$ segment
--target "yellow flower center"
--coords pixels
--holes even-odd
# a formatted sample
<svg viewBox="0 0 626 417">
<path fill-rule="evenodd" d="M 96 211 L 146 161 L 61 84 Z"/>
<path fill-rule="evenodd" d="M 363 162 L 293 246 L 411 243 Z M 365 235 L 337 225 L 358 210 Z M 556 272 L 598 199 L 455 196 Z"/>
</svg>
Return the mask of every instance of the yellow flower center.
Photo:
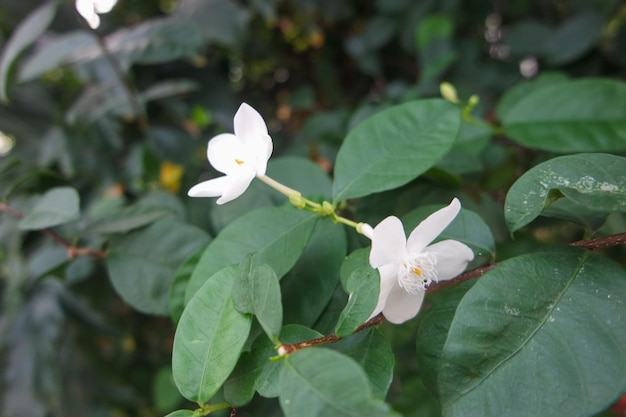
<svg viewBox="0 0 626 417">
<path fill-rule="evenodd" d="M 245 161 L 239 159 L 235 159 L 236 164 L 241 165 L 245 163 Z"/>
<path fill-rule="evenodd" d="M 421 253 L 417 254 L 410 254 L 407 260 L 399 267 L 398 274 L 398 281 L 400 286 L 408 292 L 412 294 L 416 294 L 421 291 L 425 291 L 426 287 L 434 281 L 438 281 L 438 276 L 436 267 L 437 259 L 435 255 L 428 253 Z"/>
</svg>

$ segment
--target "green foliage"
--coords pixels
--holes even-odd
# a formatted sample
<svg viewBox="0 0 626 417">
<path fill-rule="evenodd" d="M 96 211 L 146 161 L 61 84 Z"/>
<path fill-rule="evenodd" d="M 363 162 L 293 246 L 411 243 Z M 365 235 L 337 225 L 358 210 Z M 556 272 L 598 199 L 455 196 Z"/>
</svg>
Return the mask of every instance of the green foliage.
<svg viewBox="0 0 626 417">
<path fill-rule="evenodd" d="M 626 211 L 626 158 L 608 154 L 579 154 L 554 158 L 535 166 L 516 181 L 508 192 L 505 207 L 505 215 L 508 227 L 513 232 L 518 230 L 532 221 L 554 202 L 561 198 L 566 198 L 580 206 L 595 212 L 605 213 Z"/>
<path fill-rule="evenodd" d="M 570 248 L 558 248 L 522 256 L 505 261 L 478 281 L 459 303 L 439 360 L 438 381 L 444 416 L 495 415 L 525 416 L 529 414 L 586 416 L 601 411 L 607 403 L 622 393 L 626 383 L 625 375 L 626 359 L 623 348 L 626 339 L 621 331 L 626 324 L 623 302 L 626 292 L 626 275 L 623 268 L 617 264 L 580 249 Z M 555 380 L 565 380 L 577 379 L 578 384 L 553 384 Z"/>
<path fill-rule="evenodd" d="M 0 18 L 0 272 L 0 359 L 1 363 L 0 416 L 86 415 L 199 417 L 236 415 L 457 417 L 462 416 L 605 416 L 626 390 L 625 354 L 626 104 L 626 22 L 623 5 L 616 0 L 487 3 L 483 2 L 382 0 L 368 2 L 296 1 L 181 0 L 153 2 L 120 2 L 91 30 L 71 2 L 3 2 Z M 427 248 L 398 258 L 399 245 L 376 225 L 389 216 L 401 218 L 406 236 L 455 197 L 463 207 L 444 230 L 439 220 L 421 226 L 413 241 L 457 241 L 440 252 Z M 250 169 L 257 175 L 241 196 L 223 205 L 186 195 L 194 184 L 222 177 L 209 185 L 227 192 L 251 178 Z M 264 130 L 252 113 L 234 115 L 243 101 L 258 111 L 272 140 L 272 153 L 263 169 L 267 150 L 250 147 Z M 388 323 L 393 307 L 410 309 L 424 291 L 425 298 L 416 317 L 398 325 Z M 207 163 L 207 141 L 233 131 L 247 146 L 214 148 Z M 369 264 L 372 245 L 396 261 L 377 270 Z M 376 306 L 385 302 L 383 315 L 368 321 Z"/>
</svg>

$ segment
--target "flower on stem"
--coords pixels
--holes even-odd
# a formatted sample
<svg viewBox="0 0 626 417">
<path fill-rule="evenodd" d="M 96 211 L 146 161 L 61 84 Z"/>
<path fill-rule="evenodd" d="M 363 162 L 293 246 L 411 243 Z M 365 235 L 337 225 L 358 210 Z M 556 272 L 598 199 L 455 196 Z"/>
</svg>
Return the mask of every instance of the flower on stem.
<svg viewBox="0 0 626 417">
<path fill-rule="evenodd" d="M 208 144 L 207 153 L 208 160 L 215 169 L 225 174 L 224 176 L 199 183 L 194 186 L 187 192 L 190 197 L 220 197 L 216 204 L 223 204 L 235 199 L 245 192 L 254 177 L 264 177 L 268 160 L 273 150 L 273 144 L 265 122 L 261 115 L 254 108 L 243 102 L 234 116 L 234 134 L 227 133 L 218 135 L 211 139 Z"/>
<path fill-rule="evenodd" d="M 397 324 L 402 323 L 412 318 L 419 312 L 428 286 L 431 282 L 451 279 L 463 272 L 474 256 L 472 250 L 463 243 L 453 240 L 444 240 L 434 244 L 430 244 L 456 217 L 462 206 L 456 197 L 449 205 L 433 213 L 419 224 L 406 239 L 401 221 L 395 216 L 387 217 L 373 229 L 372 246 L 369 259 L 372 268 L 378 268 L 380 276 L 380 291 L 377 305 L 370 318 L 382 313 L 388 321 Z"/>
</svg>

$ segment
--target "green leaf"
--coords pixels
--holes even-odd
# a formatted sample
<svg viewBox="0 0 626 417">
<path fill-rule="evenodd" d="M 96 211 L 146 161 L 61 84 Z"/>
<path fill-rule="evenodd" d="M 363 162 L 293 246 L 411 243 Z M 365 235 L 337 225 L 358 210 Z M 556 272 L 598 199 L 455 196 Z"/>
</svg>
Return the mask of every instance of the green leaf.
<svg viewBox="0 0 626 417">
<path fill-rule="evenodd" d="M 445 417 L 474 416 L 590 416 L 608 407 L 626 388 L 626 307 L 626 273 L 623 267 L 610 260 L 573 247 L 564 247 L 521 256 L 505 261 L 483 276 L 467 293 L 457 308 L 440 360 L 438 382 Z"/>
<path fill-rule="evenodd" d="M 239 313 L 234 307 L 231 296 L 232 284 L 238 269 L 233 266 L 224 269 L 214 275 L 204 284 L 190 301 L 182 315 L 174 339 L 172 362 L 174 379 L 181 394 L 192 402 L 204 403 L 211 399 L 226 380 L 234 368 L 249 334 L 251 323 L 251 316 Z"/>
<path fill-rule="evenodd" d="M 497 102 L 496 112 L 499 119 L 503 120 L 508 117 L 509 112 L 521 101 L 525 99 L 525 97 L 533 93 L 563 82 L 567 83 L 569 80 L 565 74 L 558 72 L 547 72 L 541 74 L 532 80 L 521 82 L 506 91 L 498 103 Z"/>
<path fill-rule="evenodd" d="M 34 206 L 19 223 L 20 230 L 36 230 L 49 228 L 74 221 L 80 218 L 79 196 L 76 190 L 70 187 L 58 187 L 50 190 L 43 195 Z"/>
<path fill-rule="evenodd" d="M 458 215 L 442 233 L 436 238 L 434 242 L 449 239 L 457 240 L 465 244 L 471 248 L 477 256 L 484 256 L 491 259 L 495 258 L 495 244 L 493 236 L 489 227 L 482 218 L 472 211 L 462 208 Z M 403 216 L 403 223 L 407 236 L 422 221 L 431 214 L 443 207 L 436 205 L 429 205 L 420 207 Z"/>
<path fill-rule="evenodd" d="M 255 258 L 258 263 L 267 263 L 280 278 L 294 265 L 308 241 L 309 237 L 318 218 L 310 213 L 296 209 L 290 206 L 263 208 L 250 212 L 231 223 L 213 240 L 204 253 L 189 282 L 186 293 L 186 299 L 189 300 L 206 279 L 225 266 L 241 262 L 248 253 L 256 253 Z"/>
<path fill-rule="evenodd" d="M 278 397 L 280 392 L 279 375 L 283 365 L 282 361 L 280 362 L 267 361 L 262 370 L 261 374 L 257 380 L 256 389 L 261 396 L 268 398 L 273 398 Z M 281 343 L 296 343 L 321 337 L 324 335 L 316 331 L 299 324 L 290 324 L 283 327 L 280 336 Z M 272 346 L 272 356 L 276 354 Z"/>
<path fill-rule="evenodd" d="M 568 19 L 547 38 L 542 48 L 548 64 L 554 66 L 564 65 L 573 61 L 580 57 L 590 49 L 601 35 L 604 24 L 604 19 L 598 14 L 594 12 L 587 12 L 573 16 Z"/>
<path fill-rule="evenodd" d="M 472 279 L 436 292 L 429 296 L 430 308 L 420 311 L 420 322 L 416 338 L 417 358 L 421 376 L 425 384 L 433 394 L 439 395 L 440 390 L 438 386 L 438 372 L 441 367 L 440 358 L 448 335 L 449 329 L 460 301 L 477 280 Z"/>
<path fill-rule="evenodd" d="M 170 413 L 165 416 L 166 417 L 196 417 L 196 413 L 195 412 L 191 410 L 181 409 L 182 410 L 177 410 Z"/>
<path fill-rule="evenodd" d="M 335 181 L 333 185 L 333 194 L 336 201 L 363 196 L 398 187 L 412 180 L 438 162 L 448 151 L 454 142 L 460 127 L 459 109 L 454 105 L 441 99 L 415 101 L 395 106 L 374 115 L 355 127 L 347 136 L 337 156 L 335 168 Z"/>
<path fill-rule="evenodd" d="M 269 338 L 275 342 L 278 342 L 278 337 L 282 324 L 282 319 L 283 313 L 281 301 L 281 292 L 278 278 L 273 269 L 266 264 L 259 265 L 254 267 L 254 256 L 248 258 L 240 264 L 233 288 L 233 302 L 236 309 L 243 313 L 250 313 L 254 314 Z"/>
<path fill-rule="evenodd" d="M 110 278 L 114 287 L 124 300 L 140 311 L 147 313 L 164 315 L 168 314 L 168 304 L 169 290 L 176 270 L 181 263 L 193 253 L 208 243 L 209 239 L 205 232 L 193 226 L 182 223 L 172 218 L 167 218 L 157 222 L 146 228 L 133 232 L 110 241 L 110 249 L 106 262 Z"/>
<path fill-rule="evenodd" d="M 119 233 L 125 233 L 148 225 L 172 212 L 166 209 L 155 206 L 143 206 L 135 205 L 133 206 L 120 208 L 94 220 L 89 226 L 87 230 L 92 233 L 98 234 Z"/>
<path fill-rule="evenodd" d="M 288 356 L 284 361 L 284 365 L 280 373 L 280 405 L 286 417 L 317 417 L 328 416 L 341 417 L 348 416 L 357 417 L 374 416 L 379 417 L 395 415 L 386 404 L 372 399 L 370 386 L 367 376 L 361 367 L 352 359 L 338 352 L 325 348 L 312 347 L 298 351 Z"/>
<path fill-rule="evenodd" d="M 169 316 L 176 325 L 178 323 L 185 307 L 185 293 L 187 286 L 192 274 L 204 251 L 204 247 L 187 258 L 175 271 L 173 280 L 170 286 L 168 298 Z"/>
<path fill-rule="evenodd" d="M 176 389 L 173 378 L 172 372 L 170 366 L 164 366 L 158 370 L 155 377 L 154 377 L 152 389 L 154 401 L 154 407 L 161 412 L 166 412 L 173 409 L 183 401 L 183 399 Z"/>
<path fill-rule="evenodd" d="M 375 309 L 378 300 L 380 280 L 378 271 L 368 266 L 354 270 L 351 274 L 346 283 L 346 290 L 349 294 L 349 298 L 347 304 L 341 313 L 335 329 L 336 336 L 343 337 L 349 335 L 355 331 L 357 327 L 365 322 Z"/>
<path fill-rule="evenodd" d="M 354 359 L 363 369 L 366 373 L 369 379 L 372 392 L 372 398 L 383 400 L 385 399 L 393 378 L 395 361 L 395 357 L 389 342 L 377 329 L 370 329 L 339 341 L 331 346 L 333 348 Z"/>
<path fill-rule="evenodd" d="M 346 253 L 347 245 L 345 229 L 333 223 L 327 219 L 323 219 L 316 224 L 310 239 L 302 255 L 293 268 L 281 281 L 285 323 L 297 323 L 312 327 L 328 304 L 336 288 L 339 277 L 338 271 Z"/>
<path fill-rule="evenodd" d="M 0 58 L 0 101 L 5 103 L 8 102 L 7 87 L 10 70 L 13 64 L 22 51 L 32 44 L 48 27 L 55 15 L 58 4 L 58 1 L 48 1 L 38 7 L 27 16 L 17 27 L 13 32 L 11 36 L 4 46 L 2 54 Z"/>
<path fill-rule="evenodd" d="M 502 117 L 502 125 L 507 135 L 523 146 L 560 153 L 617 151 L 626 150 L 626 106 L 622 106 L 626 99 L 626 83 L 607 79 L 584 79 L 566 82 L 562 82 L 533 91 L 510 107 Z"/>
<path fill-rule="evenodd" d="M 626 158 L 608 154 L 580 154 L 558 157 L 542 163 L 529 170 L 514 183 L 507 194 L 505 205 L 505 219 L 511 233 L 518 230 L 532 221 L 557 199 L 564 197 L 591 210 L 604 213 L 615 212 L 626 212 Z"/>
<path fill-rule="evenodd" d="M 24 82 L 32 80 L 37 78 L 48 72 L 53 70 L 64 64 L 69 63 L 78 51 L 84 48 L 95 47 L 97 40 L 88 30 L 75 30 L 56 37 L 38 48 L 25 59 L 19 70 L 19 81 Z"/>
</svg>

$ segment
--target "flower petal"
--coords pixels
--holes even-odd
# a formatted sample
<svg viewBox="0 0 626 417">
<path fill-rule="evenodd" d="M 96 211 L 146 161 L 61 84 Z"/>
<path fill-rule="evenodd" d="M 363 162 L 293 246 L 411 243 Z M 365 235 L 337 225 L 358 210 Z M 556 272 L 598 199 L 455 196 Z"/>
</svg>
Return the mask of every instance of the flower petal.
<svg viewBox="0 0 626 417">
<path fill-rule="evenodd" d="M 433 213 L 421 222 L 411 233 L 407 241 L 407 251 L 410 253 L 420 253 L 453 221 L 461 209 L 461 205 L 458 199 L 454 198 L 449 205 Z"/>
<path fill-rule="evenodd" d="M 395 286 L 388 296 L 386 303 L 383 310 L 383 314 L 388 321 L 395 324 L 400 324 L 416 316 L 422 305 L 425 294 L 425 291 L 420 291 L 415 294 L 409 293 L 399 286 Z"/>
<path fill-rule="evenodd" d="M 257 138 L 268 136 L 268 132 L 266 124 L 262 116 L 252 107 L 246 103 L 242 103 L 239 108 L 234 117 L 234 132 L 236 136 L 240 138 L 243 143 L 249 146 L 259 139 Z"/>
<path fill-rule="evenodd" d="M 393 287 L 398 285 L 397 276 L 397 268 L 394 264 L 389 264 L 383 266 L 379 268 L 379 275 L 380 279 L 378 301 L 376 306 L 374 310 L 368 319 L 368 320 L 372 318 L 382 312 L 386 302 L 387 298 Z"/>
<path fill-rule="evenodd" d="M 264 136 L 259 136 L 258 140 L 255 145 L 253 151 L 256 157 L 255 162 L 254 168 L 257 176 L 261 176 L 265 175 L 268 161 L 272 153 L 273 149 L 273 143 L 271 138 L 268 134 Z"/>
<path fill-rule="evenodd" d="M 250 157 L 250 152 L 239 139 L 235 135 L 228 133 L 215 136 L 208 142 L 207 154 L 208 160 L 215 169 L 225 174 L 232 175 L 243 170 L 254 171 L 254 161 Z"/>
<path fill-rule="evenodd" d="M 215 202 L 219 205 L 226 203 L 235 199 L 244 193 L 248 187 L 255 176 L 253 172 L 242 172 L 242 175 L 232 176 L 228 176 L 230 182 L 228 187 L 224 191 L 223 195 Z"/>
<path fill-rule="evenodd" d="M 437 261 L 436 267 L 439 281 L 446 280 L 456 277 L 466 269 L 467 265 L 474 257 L 474 253 L 467 245 L 455 240 L 443 240 L 427 247 L 424 252 L 436 255 Z"/>
<path fill-rule="evenodd" d="M 187 192 L 190 197 L 213 197 L 222 196 L 227 189 L 232 186 L 232 177 L 223 176 L 217 178 L 202 182 L 195 185 Z"/>
<path fill-rule="evenodd" d="M 374 228 L 372 242 L 372 246 L 369 259 L 372 267 L 377 268 L 384 265 L 394 263 L 402 263 L 406 257 L 406 239 L 401 221 L 396 216 L 389 216 L 382 221 Z"/>
</svg>

